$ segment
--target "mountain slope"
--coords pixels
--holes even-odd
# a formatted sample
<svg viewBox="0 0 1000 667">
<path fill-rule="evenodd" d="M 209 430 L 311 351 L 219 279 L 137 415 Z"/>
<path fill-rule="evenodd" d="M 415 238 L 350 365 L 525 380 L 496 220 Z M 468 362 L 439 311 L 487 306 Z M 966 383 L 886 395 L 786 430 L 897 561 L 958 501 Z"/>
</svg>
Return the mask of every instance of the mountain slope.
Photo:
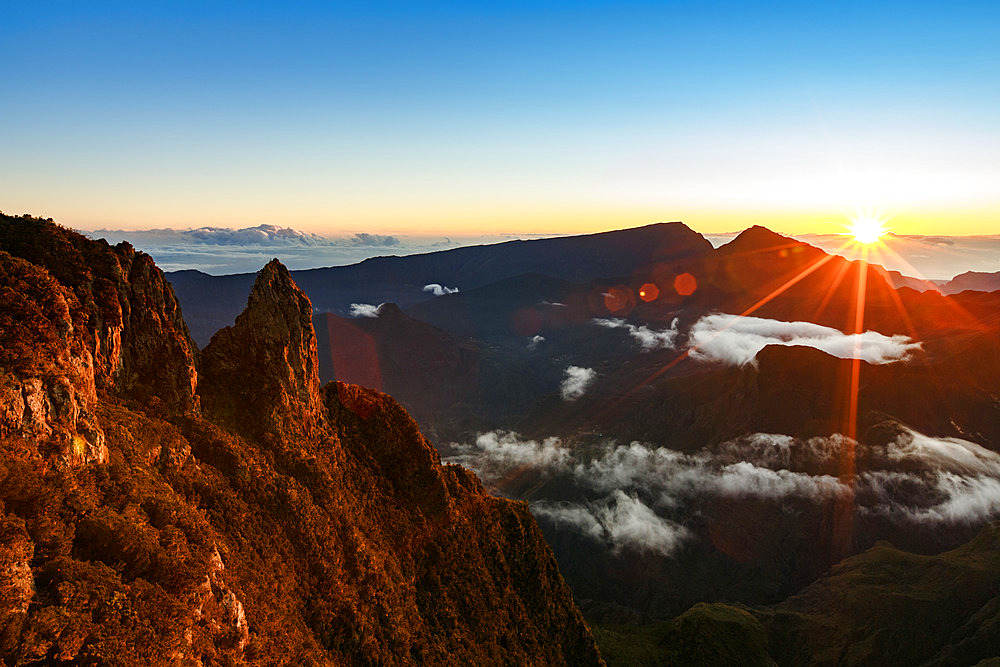
<svg viewBox="0 0 1000 667">
<path fill-rule="evenodd" d="M 608 664 L 663 666 L 729 664 L 764 665 L 847 665 L 868 664 L 948 666 L 975 665 L 1000 655 L 1000 574 L 1000 523 L 986 525 L 975 538 L 954 550 L 931 556 L 908 553 L 883 542 L 834 566 L 827 575 L 784 601 L 768 607 L 747 607 L 720 603 L 698 604 L 671 620 L 645 626 L 609 626 L 594 629 L 607 651 Z"/>
<path fill-rule="evenodd" d="M 952 551 L 933 556 L 912 555 L 883 542 L 837 565 L 830 574 L 774 608 L 773 615 L 765 615 L 772 655 L 782 664 L 857 664 L 877 661 L 892 664 L 924 664 L 945 665 L 970 664 L 999 654 L 1000 642 L 996 629 L 998 603 L 997 586 L 1000 582 L 1000 526 L 990 523 L 972 541 Z"/>
<path fill-rule="evenodd" d="M 942 286 L 940 290 L 946 294 L 953 294 L 962 292 L 968 290 L 988 292 L 1000 290 L 1000 272 L 995 272 L 991 273 L 970 271 L 956 276 Z"/>
<path fill-rule="evenodd" d="M 423 286 L 434 283 L 464 290 L 471 289 L 523 274 L 540 273 L 569 282 L 583 282 L 607 276 L 630 275 L 641 267 L 699 258 L 711 251 L 711 243 L 680 223 L 659 223 L 638 228 L 578 236 L 560 237 L 468 247 L 411 256 L 374 258 L 352 265 L 291 272 L 294 278 L 319 311 L 346 314 L 351 303 L 395 303 L 404 308 L 429 298 Z M 213 333 L 227 324 L 240 312 L 243 297 L 255 279 L 249 274 L 215 277 L 195 271 L 182 271 L 167 274 L 184 308 L 195 339 L 201 345 L 206 344 Z"/>
<path fill-rule="evenodd" d="M 70 661 L 86 664 L 184 663 L 601 664 L 595 645 L 525 504 L 488 496 L 472 473 L 444 464 L 404 411 L 386 395 L 338 382 L 319 388 L 311 304 L 280 264 L 271 263 L 258 275 L 245 312 L 203 350 L 197 366 L 172 293 L 149 259 L 124 245 L 110 248 L 41 220 L 0 219 L 0 331 L 3 389 L 29 407 L 3 413 L 0 448 L 0 658 L 18 664 Z M 114 273 L 120 265 L 145 268 Z"/>
</svg>

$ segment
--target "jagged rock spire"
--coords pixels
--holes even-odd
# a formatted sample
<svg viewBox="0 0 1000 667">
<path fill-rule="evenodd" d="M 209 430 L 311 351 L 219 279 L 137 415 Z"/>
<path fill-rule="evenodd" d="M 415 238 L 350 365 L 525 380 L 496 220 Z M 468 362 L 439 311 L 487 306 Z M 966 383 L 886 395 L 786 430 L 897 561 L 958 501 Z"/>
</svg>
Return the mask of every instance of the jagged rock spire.
<svg viewBox="0 0 1000 667">
<path fill-rule="evenodd" d="M 272 435 L 305 435 L 319 423 L 323 408 L 320 397 L 316 338 L 312 323 L 312 306 L 307 296 L 293 281 L 286 267 L 275 258 L 259 272 L 249 297 L 247 307 L 232 326 L 219 331 L 202 352 L 199 390 L 207 412 L 228 422 L 246 435 L 257 437 Z"/>
</svg>

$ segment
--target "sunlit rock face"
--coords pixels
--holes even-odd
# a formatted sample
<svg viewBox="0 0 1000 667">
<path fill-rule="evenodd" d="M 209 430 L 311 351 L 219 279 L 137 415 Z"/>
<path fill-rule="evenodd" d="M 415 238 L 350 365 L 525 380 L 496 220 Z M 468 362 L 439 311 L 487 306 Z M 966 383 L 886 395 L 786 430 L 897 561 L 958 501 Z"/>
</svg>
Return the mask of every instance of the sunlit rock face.
<svg viewBox="0 0 1000 667">
<path fill-rule="evenodd" d="M 251 436 L 307 435 L 317 428 L 323 412 L 320 398 L 316 337 L 312 324 L 312 307 L 308 298 L 292 281 L 288 271 L 279 261 L 273 260 L 259 272 L 246 308 L 233 325 L 218 332 L 201 354 L 202 380 L 200 393 L 204 397 L 207 411 Z"/>
<path fill-rule="evenodd" d="M 276 260 L 260 271 L 245 312 L 202 353 L 200 372 L 173 294 L 154 265 L 129 247 L 92 242 L 42 219 L 3 218 L 0 229 L 0 661 L 15 663 L 137 664 L 162 655 L 179 664 L 602 664 L 595 643 L 526 504 L 488 496 L 472 472 L 444 464 L 405 411 L 385 394 L 337 382 L 320 389 L 310 303 Z"/>
<path fill-rule="evenodd" d="M 106 462 L 108 453 L 94 407 L 100 393 L 110 393 L 143 404 L 151 409 L 182 413 L 198 410 L 193 348 L 171 288 L 149 257 L 124 244 L 113 248 L 102 242 L 92 241 L 40 219 L 0 217 L 0 271 L 8 289 L 3 293 L 2 313 L 5 344 L 0 392 L 0 435 L 25 435 L 40 447 L 41 455 L 54 455 L 62 463 Z"/>
<path fill-rule="evenodd" d="M 74 326 L 71 305 L 78 311 L 79 307 L 74 294 L 61 286 L 43 269 L 0 250 L 0 275 L 6 287 L 0 300 L 0 324 L 3 328 L 2 371 L 0 375 L 0 437 L 20 435 L 28 439 L 33 449 L 49 454 L 63 464 L 107 460 L 107 451 L 103 434 L 92 412 L 97 399 L 93 358 L 81 328 Z"/>
<path fill-rule="evenodd" d="M 43 220 L 3 216 L 0 220 L 0 249 L 20 258 L 45 271 L 62 287 L 69 312 L 68 320 L 89 352 L 93 378 L 97 387 L 147 404 L 151 402 L 170 411 L 188 411 L 197 409 L 194 349 L 171 288 L 150 257 L 123 243 L 113 247 L 102 241 L 93 241 Z"/>
<path fill-rule="evenodd" d="M 105 337 L 121 344 L 117 356 L 114 344 L 108 348 L 108 368 L 118 368 L 112 375 L 117 392 L 121 395 L 156 401 L 172 412 L 188 412 L 197 410 L 198 402 L 195 392 L 197 381 L 194 359 L 194 348 L 181 315 L 180 308 L 167 281 L 148 255 L 134 251 L 128 246 L 121 245 L 114 248 L 119 267 L 112 267 L 119 296 L 117 300 L 109 299 L 107 303 L 112 313 L 122 312 L 122 322 L 115 320 L 105 328 Z"/>
</svg>

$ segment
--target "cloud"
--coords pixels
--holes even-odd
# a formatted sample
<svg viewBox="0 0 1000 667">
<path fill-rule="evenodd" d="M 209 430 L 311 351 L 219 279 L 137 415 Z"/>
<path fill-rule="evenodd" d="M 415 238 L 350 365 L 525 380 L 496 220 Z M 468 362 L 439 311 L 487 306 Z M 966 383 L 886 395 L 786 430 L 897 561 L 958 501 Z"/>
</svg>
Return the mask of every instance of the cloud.
<svg viewBox="0 0 1000 667">
<path fill-rule="evenodd" d="M 949 246 L 955 246 L 955 239 L 946 237 L 934 236 L 925 236 L 923 237 L 911 237 L 916 240 L 928 243 Z M 898 235 L 893 234 L 892 237 L 898 237 Z"/>
<path fill-rule="evenodd" d="M 348 238 L 345 242 L 349 245 L 358 246 L 393 247 L 401 245 L 401 241 L 397 236 L 387 235 L 372 234 L 364 232 L 359 232 Z"/>
<path fill-rule="evenodd" d="M 574 366 L 569 366 L 565 372 L 566 376 L 562 383 L 560 389 L 563 400 L 574 400 L 582 396 L 596 377 L 596 373 L 593 369 Z"/>
<path fill-rule="evenodd" d="M 652 551 L 668 557 L 673 551 L 692 535 L 687 528 L 659 516 L 637 497 L 617 491 L 605 499 L 587 505 L 539 502 L 531 504 L 531 511 L 537 517 L 546 519 L 558 526 L 568 528 L 594 540 L 606 542 L 616 553 L 628 548 L 637 551 Z"/>
<path fill-rule="evenodd" d="M 938 490 L 944 494 L 946 498 L 944 502 L 915 513 L 913 517 L 924 522 L 969 523 L 984 522 L 996 517 L 1000 512 L 1000 479 L 982 476 L 968 478 L 948 473 L 944 473 L 938 476 L 937 484 Z"/>
<path fill-rule="evenodd" d="M 609 501 L 596 507 L 596 516 L 606 531 L 612 544 L 619 548 L 626 546 L 639 550 L 657 551 L 665 555 L 670 554 L 689 533 L 684 527 L 668 521 L 658 516 L 639 499 L 616 490 Z"/>
<path fill-rule="evenodd" d="M 607 533 L 606 529 L 590 509 L 586 506 L 579 504 L 564 502 L 537 501 L 529 507 L 536 518 L 545 518 L 558 527 L 569 528 L 585 536 L 595 540 L 602 540 L 606 538 Z"/>
<path fill-rule="evenodd" d="M 90 233 L 91 236 L 105 238 L 119 236 L 126 237 L 136 243 L 151 243 L 160 245 L 168 243 L 181 243 L 220 246 L 252 246 L 301 245 L 312 246 L 329 244 L 330 240 L 322 236 L 276 225 L 262 224 L 257 226 L 237 229 L 217 227 L 205 227 L 184 230 L 166 229 L 156 229 L 135 231 L 113 230 L 100 230 Z"/>
<path fill-rule="evenodd" d="M 528 350 L 533 350 L 537 348 L 541 343 L 545 341 L 544 337 L 536 334 L 532 337 L 527 346 Z"/>
<path fill-rule="evenodd" d="M 406 255 L 439 251 L 441 247 L 441 236 L 396 236 L 360 232 L 345 236 L 323 236 L 277 225 L 260 225 L 239 229 L 208 227 L 193 229 L 101 230 L 85 232 L 91 238 L 102 238 L 113 244 L 125 241 L 150 254 L 164 271 L 195 269 L 215 275 L 256 272 L 273 257 L 277 257 L 292 270 L 352 264 L 383 254 L 390 248 L 393 255 Z M 507 236 L 491 235 L 449 238 L 447 244 L 453 247 L 505 241 Z"/>
<path fill-rule="evenodd" d="M 779 434 L 753 433 L 691 454 L 639 442 L 624 444 L 610 442 L 578 449 L 564 446 L 559 439 L 523 440 L 514 432 L 481 433 L 474 445 L 454 446 L 459 453 L 444 460 L 475 469 L 487 486 L 498 492 L 513 471 L 529 471 L 562 481 L 550 488 L 575 489 L 572 500 L 532 499 L 531 509 L 540 520 L 606 544 L 611 548 L 645 550 L 669 555 L 686 540 L 697 539 L 697 519 L 721 500 L 753 499 L 781 509 L 796 499 L 796 512 L 823 512 L 832 507 L 852 506 L 859 521 L 868 521 L 875 531 L 901 525 L 916 530 L 950 529 L 957 526 L 977 526 L 1000 517 L 1000 454 L 961 439 L 931 437 L 896 424 L 891 438 L 880 444 L 862 444 L 841 435 L 801 439 Z M 842 477 L 841 462 L 851 456 L 857 471 L 849 480 Z"/>
<path fill-rule="evenodd" d="M 627 445 L 607 445 L 601 455 L 586 462 L 578 462 L 573 468 L 573 474 L 579 483 L 603 493 L 625 490 L 645 493 L 657 499 L 657 503 L 665 507 L 676 507 L 686 504 L 691 498 L 706 494 L 730 497 L 779 497 L 792 495 L 814 497 L 831 497 L 845 492 L 837 478 L 826 474 L 814 475 L 804 472 L 770 468 L 767 464 L 774 460 L 755 459 L 752 448 L 747 450 L 749 460 L 731 461 L 726 454 L 703 453 L 695 455 L 684 454 L 667 448 L 633 442 Z M 769 438 L 768 434 L 759 434 L 758 440 Z"/>
<path fill-rule="evenodd" d="M 235 230 L 222 228 L 206 227 L 181 233 L 191 239 L 206 243 L 220 245 L 270 245 L 276 243 L 311 245 L 328 243 L 324 237 L 314 234 L 299 231 L 292 228 L 263 224 L 256 227 L 244 228 Z"/>
<path fill-rule="evenodd" d="M 450 288 L 436 283 L 432 283 L 426 285 L 422 288 L 424 292 L 431 292 L 436 297 L 459 292 L 458 287 Z"/>
<path fill-rule="evenodd" d="M 907 469 L 921 465 L 925 465 L 962 475 L 1000 475 L 1000 465 L 997 453 L 971 442 L 956 438 L 933 438 L 907 428 L 895 438 L 889 446 L 879 451 L 893 467 Z"/>
<path fill-rule="evenodd" d="M 351 303 L 349 312 L 350 316 L 356 318 L 362 317 L 371 318 L 378 318 L 380 309 L 384 304 L 380 304 L 377 306 L 371 304 Z"/>
<path fill-rule="evenodd" d="M 518 434 L 511 432 L 493 431 L 477 435 L 474 445 L 453 445 L 454 454 L 447 458 L 448 462 L 462 465 L 474 471 L 488 485 L 507 477 L 516 470 L 527 467 L 549 473 L 565 470 L 571 455 L 568 449 L 562 447 L 558 438 L 550 437 L 540 442 L 533 440 L 522 440 Z"/>
<path fill-rule="evenodd" d="M 742 365 L 753 362 L 757 353 L 767 345 L 804 346 L 812 347 L 839 358 L 858 358 L 873 364 L 881 364 L 907 360 L 913 352 L 921 349 L 921 344 L 903 335 L 886 336 L 872 331 L 849 335 L 832 328 L 808 322 L 792 322 L 727 314 L 712 314 L 701 317 L 690 329 L 689 342 L 692 357 L 716 361 L 732 365 Z"/>
<path fill-rule="evenodd" d="M 659 348 L 664 349 L 673 349 L 679 333 L 678 326 L 678 319 L 674 319 L 670 328 L 658 331 L 650 328 L 645 325 L 633 325 L 620 318 L 597 318 L 592 321 L 599 326 L 611 329 L 625 329 L 639 344 L 643 352 L 651 351 Z"/>
</svg>

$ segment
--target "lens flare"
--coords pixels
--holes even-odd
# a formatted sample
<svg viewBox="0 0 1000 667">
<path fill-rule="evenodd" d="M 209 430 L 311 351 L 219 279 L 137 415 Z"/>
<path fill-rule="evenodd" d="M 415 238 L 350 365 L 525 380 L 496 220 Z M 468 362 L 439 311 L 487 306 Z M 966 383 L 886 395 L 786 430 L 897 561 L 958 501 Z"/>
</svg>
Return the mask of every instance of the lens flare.
<svg viewBox="0 0 1000 667">
<path fill-rule="evenodd" d="M 849 232 L 858 243 L 865 244 L 869 244 L 877 242 L 887 231 L 884 227 L 882 220 L 874 217 L 856 217 L 852 222 Z"/>
<path fill-rule="evenodd" d="M 646 302 L 651 302 L 656 300 L 659 295 L 659 288 L 654 283 L 645 283 L 640 287 L 638 294 L 641 299 Z"/>
<path fill-rule="evenodd" d="M 697 279 L 691 274 L 686 272 L 676 276 L 674 283 L 674 287 L 677 293 L 682 296 L 690 296 L 698 289 Z"/>
</svg>

